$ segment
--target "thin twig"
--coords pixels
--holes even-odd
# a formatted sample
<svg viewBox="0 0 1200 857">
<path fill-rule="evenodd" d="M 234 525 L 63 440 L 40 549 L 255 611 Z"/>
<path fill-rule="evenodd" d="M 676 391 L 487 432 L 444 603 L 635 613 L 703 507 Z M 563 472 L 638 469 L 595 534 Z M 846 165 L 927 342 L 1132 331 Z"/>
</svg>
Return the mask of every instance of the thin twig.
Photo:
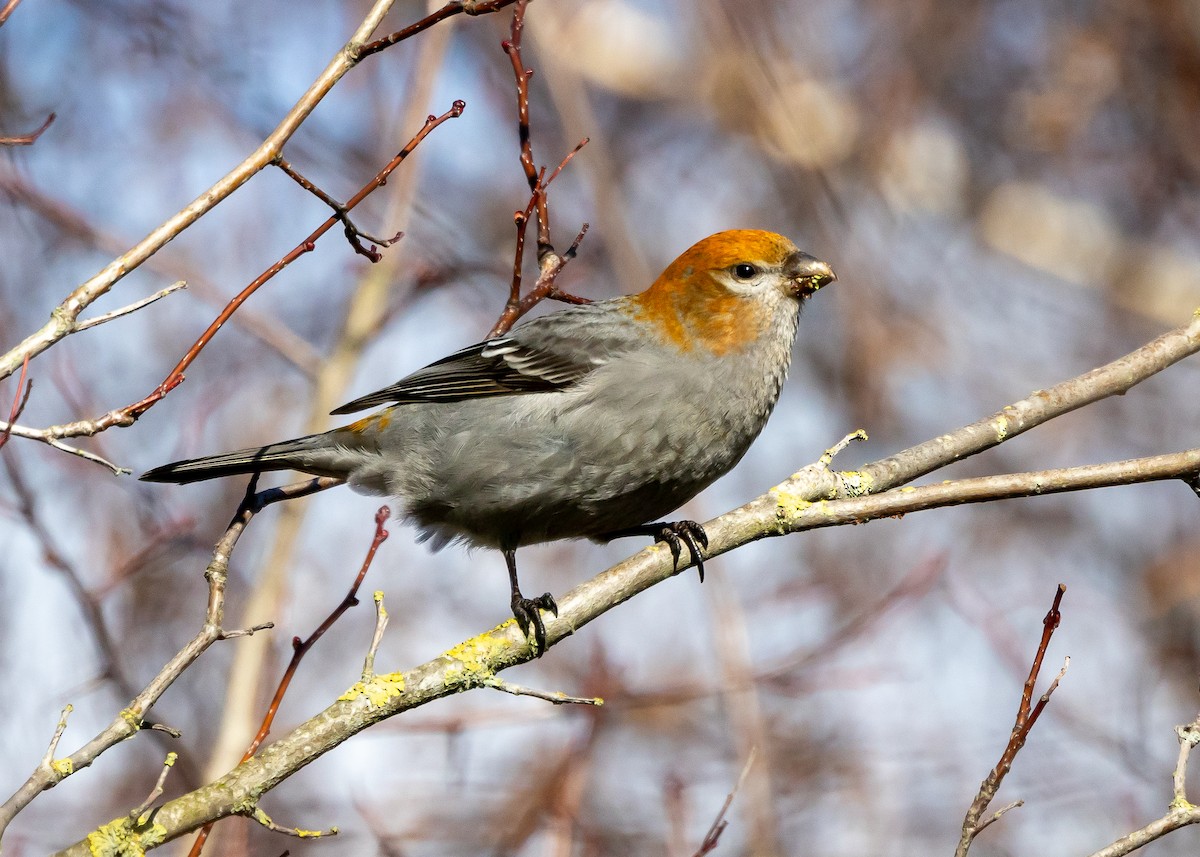
<svg viewBox="0 0 1200 857">
<path fill-rule="evenodd" d="M 159 672 L 141 692 L 100 732 L 74 753 L 57 761 L 49 772 L 40 766 L 0 807 L 0 837 L 16 815 L 42 792 L 56 785 L 64 776 L 90 766 L 102 753 L 147 727 L 145 716 L 158 699 L 207 648 L 222 637 L 227 576 L 230 555 L 249 522 L 259 510 L 273 503 L 318 492 L 341 483 L 338 479 L 323 477 L 257 493 L 249 490 L 215 548 L 205 574 L 209 589 L 206 611 L 201 629 Z"/>
<path fill-rule="evenodd" d="M 534 161 L 529 119 L 528 85 L 534 71 L 525 67 L 521 54 L 521 43 L 528 0 L 517 0 L 513 13 L 510 29 L 510 38 L 501 43 L 501 48 L 508 56 L 512 64 L 517 90 L 518 135 L 520 148 L 520 163 L 531 191 L 537 192 L 540 184 L 539 173 Z M 539 219 L 543 213 L 542 203 L 539 202 L 538 211 Z M 548 234 L 548 225 L 543 222 L 542 227 Z"/>
<path fill-rule="evenodd" d="M 349 590 L 342 600 L 317 628 L 303 642 L 298 636 L 292 639 L 293 652 L 292 657 L 280 680 L 257 733 L 241 757 L 241 763 L 252 758 L 269 734 L 280 706 L 304 656 L 343 614 L 358 603 L 357 593 L 372 563 L 379 547 L 388 537 L 388 531 L 384 527 L 391 514 L 389 507 L 385 505 L 378 509 L 375 516 L 375 530 L 365 558 Z M 188 857 L 198 857 L 213 827 L 213 823 L 208 823 L 200 829 L 188 853 Z M 246 632 L 226 632 L 225 638 Z"/>
<path fill-rule="evenodd" d="M 497 677 L 492 677 L 484 682 L 487 687 L 517 696 L 528 696 L 544 700 L 557 705 L 566 704 L 577 704 L 597 706 L 604 706 L 604 700 L 598 697 L 583 697 L 571 696 L 559 691 L 544 691 L 505 681 Z"/>
<path fill-rule="evenodd" d="M 14 425 L 27 404 L 32 388 L 32 379 L 26 382 L 29 357 L 23 361 L 15 395 L 8 420 L 0 434 L 0 449 L 6 444 L 13 433 Z"/>
<path fill-rule="evenodd" d="M 104 323 L 139 310 L 167 296 L 172 293 L 187 287 L 186 281 L 180 280 L 167 287 L 147 297 L 128 305 L 93 318 L 78 322 L 74 329 L 76 333 Z"/>
<path fill-rule="evenodd" d="M 256 807 L 242 814 L 253 819 L 270 831 L 303 839 L 311 839 L 337 835 L 339 831 L 335 825 L 324 831 L 316 830 L 308 830 L 278 825 L 260 808 Z"/>
<path fill-rule="evenodd" d="M 0 137 L 0 146 L 32 145 L 46 131 L 56 118 L 56 114 L 52 112 L 38 129 L 25 135 L 6 137 Z M 0 12 L 0 27 L 2 25 L 20 0 L 11 0 Z"/>
<path fill-rule="evenodd" d="M 387 36 L 361 46 L 355 51 L 354 58 L 356 62 L 371 55 L 418 34 L 442 21 L 461 13 L 474 16 L 492 13 L 510 5 L 517 0 L 490 0 L 486 3 L 479 0 L 454 0 L 421 20 Z"/>
<path fill-rule="evenodd" d="M 164 764 L 154 787 L 147 797 L 136 807 L 128 813 L 130 819 L 135 820 L 140 824 L 145 824 L 147 819 L 142 818 L 143 814 L 163 793 L 166 777 L 175 764 L 178 755 L 174 752 L 170 752 L 165 756 Z"/>
<path fill-rule="evenodd" d="M 54 755 L 61 738 L 66 729 L 68 717 L 73 710 L 73 705 L 67 704 L 63 708 L 58 722 L 46 752 L 42 760 L 41 765 L 42 769 L 53 769 Z"/>
<path fill-rule="evenodd" d="M 978 833 L 1015 806 L 1022 805 L 1019 801 L 1001 810 L 985 822 L 981 819 L 1011 768 L 1016 756 L 1025 744 L 1030 733 L 1064 674 L 1070 661 L 1066 659 L 1061 671 L 1035 705 L 1033 701 L 1034 688 L 1050 641 L 1061 620 L 1060 606 L 1066 587 L 1059 583 L 1050 609 L 1043 620 L 1043 632 L 1024 685 L 1018 711 L 1009 740 L 996 765 L 984 780 L 964 819 L 961 836 L 955 853 L 956 857 L 964 857 Z"/>
<path fill-rule="evenodd" d="M 1173 798 L 1166 814 L 1158 819 L 1122 837 L 1106 847 L 1094 853 L 1090 857 L 1123 857 L 1179 828 L 1200 822 L 1200 808 L 1190 802 L 1186 795 L 1186 773 L 1191 752 L 1200 741 L 1200 714 L 1191 723 L 1176 727 L 1176 735 L 1179 742 L 1179 755 L 1172 776 Z"/>
<path fill-rule="evenodd" d="M 364 660 L 364 664 L 361 676 L 364 683 L 372 681 L 375 676 L 375 660 L 378 649 L 382 642 L 389 618 L 384 602 L 384 594 L 380 589 L 374 592 L 373 598 L 376 608 L 376 621 L 371 642 Z"/>
<path fill-rule="evenodd" d="M 300 173 L 281 155 L 273 163 L 303 188 L 318 198 L 333 210 L 335 215 L 343 224 L 345 234 L 354 251 L 375 264 L 383 258 L 376 247 L 365 247 L 360 239 L 365 239 L 383 248 L 390 247 L 402 238 L 403 232 L 397 232 L 392 238 L 379 238 L 359 229 L 349 218 L 348 209 Z"/>
<path fill-rule="evenodd" d="M 718 813 L 703 839 L 699 849 L 695 853 L 694 857 L 701 857 L 712 852 L 716 848 L 720 838 L 728 824 L 725 817 L 737 793 L 745 781 L 757 754 L 757 747 L 751 747 L 745 763 L 736 783 L 727 795 Z"/>
<path fill-rule="evenodd" d="M 976 835 L 987 827 L 1001 818 L 1005 814 L 1014 809 L 1024 806 L 1024 799 L 1018 799 L 1001 808 L 985 819 L 981 821 L 976 829 Z"/>
</svg>

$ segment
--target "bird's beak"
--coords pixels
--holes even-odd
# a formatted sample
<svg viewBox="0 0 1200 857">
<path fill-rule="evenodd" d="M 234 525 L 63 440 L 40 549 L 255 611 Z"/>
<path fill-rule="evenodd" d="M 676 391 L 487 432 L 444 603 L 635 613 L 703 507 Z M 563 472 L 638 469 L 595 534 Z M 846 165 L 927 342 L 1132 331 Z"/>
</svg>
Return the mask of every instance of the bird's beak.
<svg viewBox="0 0 1200 857">
<path fill-rule="evenodd" d="M 792 280 L 796 296 L 802 298 L 809 296 L 821 288 L 837 280 L 837 276 L 830 265 L 804 253 L 797 253 L 788 261 L 787 272 Z"/>
</svg>

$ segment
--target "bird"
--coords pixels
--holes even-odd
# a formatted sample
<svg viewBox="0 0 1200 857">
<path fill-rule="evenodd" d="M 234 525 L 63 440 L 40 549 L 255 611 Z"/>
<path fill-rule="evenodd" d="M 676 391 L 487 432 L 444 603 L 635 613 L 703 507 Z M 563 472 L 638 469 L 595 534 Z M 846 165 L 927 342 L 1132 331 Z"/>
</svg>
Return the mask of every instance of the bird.
<svg viewBox="0 0 1200 857">
<path fill-rule="evenodd" d="M 181 484 L 231 475 L 287 470 L 340 479 L 361 493 L 389 495 L 435 550 L 453 542 L 501 550 L 508 570 L 513 616 L 537 656 L 547 649 L 543 612 L 559 615 L 553 595 L 525 598 L 518 583 L 516 552 L 519 547 L 561 539 L 588 538 L 602 542 L 629 535 L 649 535 L 668 544 L 677 568 L 683 543 L 702 578 L 707 535 L 695 521 L 659 522 L 737 464 L 764 427 L 777 401 L 789 367 L 802 305 L 814 292 L 837 279 L 830 265 L 801 250 L 787 237 L 763 230 L 735 229 L 705 237 L 677 257 L 644 292 L 575 305 L 521 322 L 504 334 L 467 347 L 332 411 L 337 416 L 382 407 L 371 415 L 329 431 L 263 446 L 166 464 L 143 473 L 141 480 Z"/>
</svg>

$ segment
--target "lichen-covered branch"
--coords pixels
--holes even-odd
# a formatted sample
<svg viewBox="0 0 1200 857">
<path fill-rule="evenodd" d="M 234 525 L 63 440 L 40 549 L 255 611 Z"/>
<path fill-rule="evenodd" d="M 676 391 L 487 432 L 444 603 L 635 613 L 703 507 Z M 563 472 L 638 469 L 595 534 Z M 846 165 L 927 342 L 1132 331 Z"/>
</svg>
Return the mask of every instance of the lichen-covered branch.
<svg viewBox="0 0 1200 857">
<path fill-rule="evenodd" d="M 1200 450 L 1109 464 L 950 482 L 926 488 L 901 489 L 897 474 L 923 473 L 931 458 L 959 450 L 950 460 L 1004 441 L 996 434 L 993 416 L 851 473 L 831 470 L 832 453 L 746 505 L 705 523 L 712 557 L 755 540 L 841 523 L 853 523 L 952 504 L 1178 477 L 1200 470 Z M 440 698 L 493 683 L 497 673 L 533 659 L 535 653 L 512 619 L 411 670 L 379 674 L 356 684 L 328 708 L 209 785 L 163 805 L 154 816 L 154 832 L 129 830 L 129 818 L 116 819 L 123 836 L 140 836 L 143 847 L 155 846 L 207 823 L 234 814 L 252 814 L 263 794 L 348 738 L 378 722 Z M 1162 336 L 1117 361 L 1003 409 L 1001 415 L 1013 421 L 1008 437 L 1107 395 L 1120 393 L 1200 348 L 1199 319 Z M 690 566 L 686 558 L 676 565 L 666 545 L 656 544 L 595 576 L 558 599 L 559 617 L 546 619 L 547 645 L 554 645 L 619 604 Z M 88 847 L 85 840 L 60 853 L 84 856 Z M 982 437 L 980 426 L 993 426 L 993 432 Z"/>
</svg>

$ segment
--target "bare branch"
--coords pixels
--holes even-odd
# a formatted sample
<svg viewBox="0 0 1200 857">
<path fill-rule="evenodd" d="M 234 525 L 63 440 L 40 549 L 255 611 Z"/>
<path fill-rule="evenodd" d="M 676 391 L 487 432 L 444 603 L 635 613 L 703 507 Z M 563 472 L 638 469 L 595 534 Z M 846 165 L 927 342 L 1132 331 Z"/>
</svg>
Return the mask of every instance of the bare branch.
<svg viewBox="0 0 1200 857">
<path fill-rule="evenodd" d="M 37 130 L 24 135 L 9 137 L 0 137 L 0 146 L 32 145 L 49 127 L 55 120 L 56 114 L 52 112 Z M 2 25 L 20 0 L 11 0 L 0 12 L 0 27 Z"/>
<path fill-rule="evenodd" d="M 349 590 L 342 600 L 308 638 L 302 641 L 298 636 L 292 639 L 293 655 L 279 682 L 257 733 L 242 756 L 241 761 L 252 758 L 269 734 L 280 706 L 305 655 L 345 612 L 358 604 L 357 593 L 373 561 L 378 548 L 388 537 L 388 531 L 384 527 L 391 514 L 389 507 L 385 505 L 376 511 L 374 536 L 358 573 Z M 211 822 L 200 829 L 188 853 L 190 857 L 198 857 L 213 827 Z M 253 633 L 257 627 L 245 632 L 229 632 L 224 635 L 226 639 L 242 633 Z"/>
<path fill-rule="evenodd" d="M 398 232 L 388 239 L 376 237 L 360 229 L 350 220 L 347 207 L 337 201 L 296 170 L 286 159 L 281 156 L 273 163 L 303 188 L 318 198 L 333 210 L 335 215 L 343 224 L 345 234 L 354 251 L 374 263 L 380 262 L 382 255 L 375 247 L 368 248 L 363 245 L 361 238 L 385 248 L 398 242 L 404 233 Z"/>
<path fill-rule="evenodd" d="M 139 310 L 165 297 L 174 292 L 188 287 L 186 281 L 180 280 L 167 287 L 147 297 L 126 306 L 87 320 L 82 321 L 76 324 L 73 332 L 79 332 L 104 323 Z"/>
<path fill-rule="evenodd" d="M 308 830 L 278 825 L 260 808 L 256 808 L 251 811 L 243 813 L 256 821 L 265 828 L 274 832 L 303 839 L 311 839 L 337 835 L 340 830 L 335 826 L 323 831 L 315 830 Z"/>
<path fill-rule="evenodd" d="M 141 692 L 119 713 L 109 725 L 77 751 L 54 763 L 50 770 L 39 767 L 0 808 L 0 837 L 16 815 L 42 792 L 54 786 L 64 777 L 89 766 L 105 751 L 147 727 L 146 714 L 167 689 L 213 642 L 222 639 L 226 582 L 231 552 L 253 516 L 268 505 L 284 500 L 308 495 L 339 484 L 340 480 L 323 477 L 257 493 L 249 490 L 216 547 L 205 573 L 209 586 L 208 602 L 202 628 L 159 672 Z M 251 480 L 250 489 L 254 487 L 256 480 Z"/>
<path fill-rule="evenodd" d="M 360 59 L 358 51 L 378 26 L 393 4 L 394 0 L 376 0 L 347 44 L 336 53 L 315 81 L 258 148 L 226 175 L 177 213 L 163 222 L 133 247 L 113 260 L 98 273 L 71 292 L 52 312 L 48 322 L 0 358 L 0 379 L 10 376 L 26 357 L 35 357 L 71 333 L 80 313 L 151 256 L 244 184 L 281 153 L 284 145 L 333 87 Z"/>
<path fill-rule="evenodd" d="M 166 757 L 162 769 L 154 787 L 142 803 L 129 812 L 130 819 L 142 824 L 146 823 L 147 819 L 141 818 L 147 809 L 162 795 L 166 778 L 178 758 L 176 753 L 170 752 Z"/>
<path fill-rule="evenodd" d="M 1037 706 L 1032 706 L 1033 691 L 1050 641 L 1061 620 L 1060 605 L 1066 587 L 1059 583 L 1050 609 L 1043 620 L 1043 632 L 1032 662 L 1028 677 L 1024 685 L 1018 712 L 1009 740 L 996 765 L 984 780 L 964 819 L 961 837 L 955 852 L 956 857 L 965 857 L 977 835 L 1006 812 L 1022 803 L 1018 801 L 1002 809 L 985 821 L 981 819 L 1011 768 L 1016 756 L 1024 746 L 1033 727 L 1066 670 L 1070 659 L 1065 661 L 1061 671 L 1038 701 Z"/>
<path fill-rule="evenodd" d="M 105 465 L 118 474 L 131 472 L 106 461 L 95 454 L 68 446 L 59 441 L 64 437 L 93 436 L 114 426 L 128 427 L 183 381 L 185 371 L 239 307 L 259 288 L 292 262 L 315 248 L 315 242 L 372 192 L 385 184 L 388 177 L 433 130 L 447 120 L 460 116 L 466 105 L 461 101 L 455 101 L 450 110 L 440 116 L 430 116 L 421 128 L 399 153 L 343 206 L 339 207 L 341 213 L 329 218 L 291 251 L 271 266 L 232 299 L 158 386 L 147 396 L 139 401 L 92 419 L 82 420 L 37 430 L 0 422 L 0 430 L 24 437 L 41 441 L 62 450 Z M 91 323 L 108 319 L 102 317 Z M 75 323 L 71 332 L 79 328 Z"/>
<path fill-rule="evenodd" d="M 496 676 L 484 682 L 487 687 L 517 696 L 529 696 L 547 701 L 556 705 L 567 704 L 578 704 L 600 706 L 604 705 L 604 700 L 598 697 L 583 697 L 571 696 L 559 691 L 544 691 L 509 682 L 504 681 Z"/>
<path fill-rule="evenodd" d="M 728 824 L 724 817 L 731 806 L 735 796 L 744 783 L 755 760 L 757 753 L 757 747 L 751 747 L 749 754 L 736 783 L 726 797 L 718 813 L 703 840 L 700 847 L 695 853 L 694 857 L 701 857 L 714 851 L 718 844 L 720 837 Z"/>
<path fill-rule="evenodd" d="M 32 380 L 26 381 L 26 377 L 28 365 L 28 357 L 23 362 L 8 421 L 0 432 L 0 449 L 6 444 L 14 431 L 14 424 L 27 404 L 32 388 Z"/>
</svg>

